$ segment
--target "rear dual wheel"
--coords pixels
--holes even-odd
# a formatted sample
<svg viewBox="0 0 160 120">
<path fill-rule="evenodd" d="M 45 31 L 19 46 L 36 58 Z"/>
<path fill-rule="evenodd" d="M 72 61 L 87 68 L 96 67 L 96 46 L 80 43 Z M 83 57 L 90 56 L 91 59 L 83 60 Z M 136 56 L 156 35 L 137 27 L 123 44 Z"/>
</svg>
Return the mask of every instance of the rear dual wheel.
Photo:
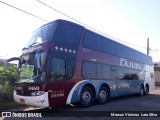
<svg viewBox="0 0 160 120">
<path fill-rule="evenodd" d="M 93 96 L 94 96 L 93 92 L 91 88 L 87 86 L 84 86 L 82 89 L 80 96 L 80 102 L 79 103 L 80 107 L 89 107 L 93 102 Z M 104 104 L 108 102 L 109 102 L 110 98 L 108 89 L 104 86 L 101 86 L 99 90 L 97 102 L 100 104 Z"/>
<path fill-rule="evenodd" d="M 149 93 L 149 88 L 146 84 L 145 89 L 145 95 L 148 95 Z"/>
<path fill-rule="evenodd" d="M 140 97 L 144 96 L 145 92 L 143 85 L 141 85 L 139 91 L 139 95 Z"/>
<path fill-rule="evenodd" d="M 98 94 L 98 100 L 96 101 L 100 104 L 104 104 L 107 103 L 110 99 L 109 93 L 108 89 L 104 86 L 101 86 Z"/>
<path fill-rule="evenodd" d="M 149 88 L 146 84 L 145 88 L 143 85 L 141 85 L 139 91 L 139 96 L 142 96 L 150 94 L 149 93 Z"/>
</svg>

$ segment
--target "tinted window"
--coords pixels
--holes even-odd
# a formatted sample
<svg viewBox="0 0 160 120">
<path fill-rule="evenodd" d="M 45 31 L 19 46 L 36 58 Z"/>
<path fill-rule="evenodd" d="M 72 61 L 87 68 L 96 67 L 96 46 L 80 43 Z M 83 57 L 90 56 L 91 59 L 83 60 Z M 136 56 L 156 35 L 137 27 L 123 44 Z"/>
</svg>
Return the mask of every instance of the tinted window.
<svg viewBox="0 0 160 120">
<path fill-rule="evenodd" d="M 114 66 L 112 66 L 111 69 L 111 79 L 114 80 L 118 79 L 118 68 Z"/>
<path fill-rule="evenodd" d="M 138 52 L 136 50 L 135 55 L 136 62 L 137 61 L 142 62 L 142 55 Z"/>
<path fill-rule="evenodd" d="M 125 79 L 126 75 L 125 72 L 125 68 L 121 67 L 118 67 L 118 79 L 121 80 Z"/>
<path fill-rule="evenodd" d="M 154 78 L 154 73 L 150 73 L 150 78 Z"/>
<path fill-rule="evenodd" d="M 139 72 L 140 71 L 131 69 L 130 72 L 131 81 L 132 80 L 139 80 Z"/>
<path fill-rule="evenodd" d="M 121 80 L 139 80 L 139 75 L 140 77 L 139 72 L 138 70 L 131 69 L 120 67 L 118 69 L 118 78 Z"/>
<path fill-rule="evenodd" d="M 110 66 L 108 65 L 102 64 L 102 75 L 103 79 L 110 79 Z"/>
<path fill-rule="evenodd" d="M 54 34 L 55 30 L 57 27 L 57 23 L 53 22 L 54 23 L 51 23 L 43 27 L 42 28 L 42 34 L 43 40 L 44 42 L 49 41 L 51 41 Z"/>
<path fill-rule="evenodd" d="M 81 28 L 71 25 L 66 24 L 66 25 L 61 26 L 61 28 L 58 35 L 60 37 L 56 40 L 63 42 L 64 43 L 68 43 L 76 45 L 78 45 L 80 40 L 81 32 Z"/>
<path fill-rule="evenodd" d="M 85 61 L 83 62 L 82 73 L 83 77 L 87 79 L 88 78 L 92 79 L 96 79 L 96 63 Z"/>
<path fill-rule="evenodd" d="M 127 58 L 131 60 L 135 60 L 135 51 L 133 49 L 129 48 L 128 47 L 126 53 L 127 51 Z"/>
<path fill-rule="evenodd" d="M 92 32 L 88 31 L 86 31 L 84 37 L 84 46 L 91 49 L 98 50 L 100 51 L 101 49 L 101 40 L 99 36 L 99 35 L 96 34 Z"/>
<path fill-rule="evenodd" d="M 42 39 L 42 35 L 41 28 L 37 30 L 32 34 L 32 36 L 30 38 L 29 42 L 28 42 L 26 47 L 28 48 L 28 47 L 37 41 L 40 40 L 41 43 Z"/>
<path fill-rule="evenodd" d="M 135 70 L 136 69 L 131 69 L 123 67 L 110 66 L 110 65 L 93 62 L 85 61 L 83 63 L 82 70 L 82 74 L 84 78 L 89 79 L 102 79 L 117 80 L 117 79 L 122 80 L 144 80 L 145 78 L 145 74 L 147 74 L 143 71 Z"/>
<path fill-rule="evenodd" d="M 116 43 L 116 55 L 124 58 L 127 58 L 126 51 L 126 46 L 124 46 L 118 43 Z"/>
<path fill-rule="evenodd" d="M 82 73 L 84 77 L 84 78 L 99 79 L 110 79 L 110 66 L 105 64 L 96 63 L 94 62 L 84 61 L 83 64 Z"/>
<path fill-rule="evenodd" d="M 107 38 L 102 37 L 102 51 L 110 54 L 115 55 L 115 46 L 114 42 L 110 40 Z"/>
<path fill-rule="evenodd" d="M 65 64 L 65 60 L 64 59 L 60 59 L 54 58 L 52 59 L 51 68 L 51 81 L 60 80 L 64 80 L 66 76 L 66 69 L 64 68 L 66 68 Z"/>
<path fill-rule="evenodd" d="M 97 79 L 110 79 L 110 66 L 105 64 L 97 64 Z"/>
<path fill-rule="evenodd" d="M 98 79 L 102 79 L 103 77 L 102 68 L 102 64 L 97 64 L 97 77 Z"/>
<path fill-rule="evenodd" d="M 53 22 L 51 23 L 46 25 L 41 27 L 41 28 L 38 29 L 34 32 L 33 33 L 30 38 L 28 43 L 27 43 L 26 47 L 28 47 L 33 44 L 37 42 L 37 43 L 41 43 L 51 41 L 53 36 L 58 24 L 57 22 Z"/>
<path fill-rule="evenodd" d="M 68 79 L 72 78 L 73 75 L 75 70 L 75 66 L 76 62 L 75 64 L 76 60 L 72 59 L 74 60 L 68 59 L 67 64 L 67 78 L 70 78 Z"/>
</svg>

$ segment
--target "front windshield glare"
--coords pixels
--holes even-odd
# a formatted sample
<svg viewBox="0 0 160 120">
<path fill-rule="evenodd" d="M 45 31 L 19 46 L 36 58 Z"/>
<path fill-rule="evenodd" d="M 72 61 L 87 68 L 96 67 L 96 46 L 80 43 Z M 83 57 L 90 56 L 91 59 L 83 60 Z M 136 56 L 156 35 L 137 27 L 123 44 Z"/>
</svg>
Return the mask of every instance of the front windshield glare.
<svg viewBox="0 0 160 120">
<path fill-rule="evenodd" d="M 30 65 L 22 64 L 20 77 L 23 78 L 32 78 L 34 69 L 34 65 Z"/>
<path fill-rule="evenodd" d="M 28 80 L 28 82 L 35 82 L 32 80 L 34 68 L 34 65 L 32 65 L 22 64 L 20 74 L 20 79 L 23 80 L 27 78 Z"/>
<path fill-rule="evenodd" d="M 57 22 L 54 22 L 50 23 L 41 27 L 34 32 L 33 33 L 30 38 L 26 46 L 26 48 L 30 48 L 28 47 L 39 44 L 48 42 L 52 40 L 54 33 L 57 27 Z"/>
<path fill-rule="evenodd" d="M 28 83 L 37 82 L 35 83 L 39 82 L 43 82 L 45 77 L 43 76 L 45 76 L 44 65 L 45 65 L 44 62 L 46 56 L 45 55 L 44 56 L 45 52 L 43 53 L 33 53 L 22 56 L 21 59 L 22 63 L 19 69 L 19 78 L 18 83 Z M 44 60 L 43 61 L 43 62 L 40 61 Z M 43 63 L 42 65 L 40 64 Z"/>
</svg>

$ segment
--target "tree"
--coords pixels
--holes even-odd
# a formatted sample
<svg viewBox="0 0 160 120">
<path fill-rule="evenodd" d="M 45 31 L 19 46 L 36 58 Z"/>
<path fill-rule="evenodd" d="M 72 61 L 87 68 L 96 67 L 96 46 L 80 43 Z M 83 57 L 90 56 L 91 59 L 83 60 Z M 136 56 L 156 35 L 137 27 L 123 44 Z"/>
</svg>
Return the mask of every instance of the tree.
<svg viewBox="0 0 160 120">
<path fill-rule="evenodd" d="M 13 96 L 12 98 L 13 92 L 13 88 L 15 87 L 13 87 L 16 80 L 17 79 L 16 70 L 17 69 L 16 66 L 12 66 L 8 67 L 6 71 L 5 72 L 3 66 L 0 66 L 0 102 L 3 102 L 1 103 L 13 100 Z"/>
</svg>

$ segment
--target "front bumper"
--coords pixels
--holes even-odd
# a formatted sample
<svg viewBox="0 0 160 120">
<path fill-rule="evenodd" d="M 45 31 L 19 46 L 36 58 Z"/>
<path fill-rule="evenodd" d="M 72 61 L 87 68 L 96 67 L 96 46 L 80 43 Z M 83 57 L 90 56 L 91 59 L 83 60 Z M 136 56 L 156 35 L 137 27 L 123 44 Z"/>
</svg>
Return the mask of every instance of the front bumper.
<svg viewBox="0 0 160 120">
<path fill-rule="evenodd" d="M 34 106 L 41 107 L 49 107 L 48 94 L 48 92 L 45 92 L 43 95 L 39 96 L 23 96 L 17 95 L 15 92 L 13 96 L 15 101 L 18 103 L 23 104 Z"/>
</svg>

